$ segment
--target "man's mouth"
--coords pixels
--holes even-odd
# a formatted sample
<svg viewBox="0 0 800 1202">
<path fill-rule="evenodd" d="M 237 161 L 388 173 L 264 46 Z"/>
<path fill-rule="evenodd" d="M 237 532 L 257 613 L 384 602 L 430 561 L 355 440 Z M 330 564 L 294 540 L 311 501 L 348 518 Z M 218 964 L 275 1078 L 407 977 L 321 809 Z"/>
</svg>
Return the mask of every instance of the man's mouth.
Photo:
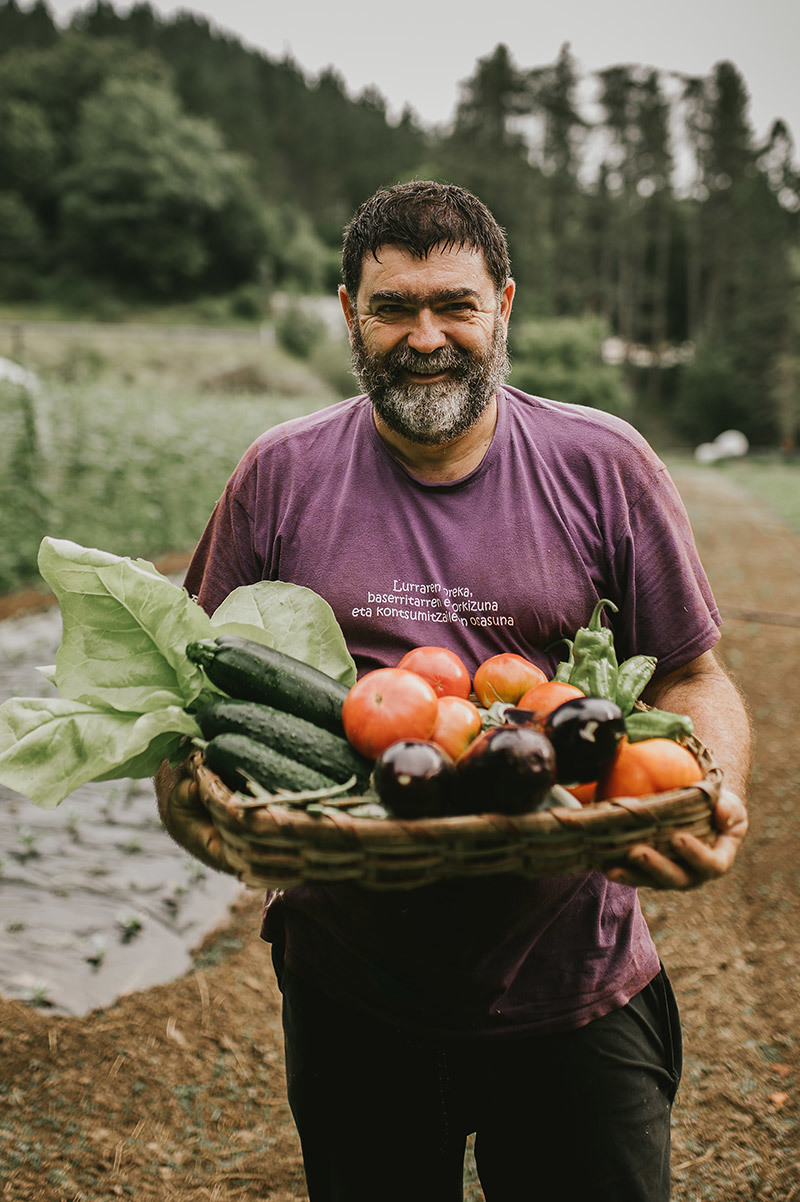
<svg viewBox="0 0 800 1202">
<path fill-rule="evenodd" d="M 435 383 L 445 379 L 449 373 L 449 369 L 445 368 L 432 371 L 414 371 L 406 368 L 404 371 L 407 378 L 414 383 Z"/>
</svg>

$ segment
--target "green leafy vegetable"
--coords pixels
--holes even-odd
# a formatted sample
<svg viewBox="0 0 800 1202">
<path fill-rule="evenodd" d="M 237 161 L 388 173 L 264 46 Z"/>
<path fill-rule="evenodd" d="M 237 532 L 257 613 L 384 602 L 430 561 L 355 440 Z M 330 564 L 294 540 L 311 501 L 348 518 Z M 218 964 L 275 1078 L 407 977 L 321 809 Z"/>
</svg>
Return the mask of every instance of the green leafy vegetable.
<svg viewBox="0 0 800 1202">
<path fill-rule="evenodd" d="M 55 682 L 62 697 L 100 707 L 141 713 L 190 704 L 206 686 L 203 674 L 184 654 L 185 643 L 193 638 L 212 637 L 213 629 L 209 617 L 188 595 L 145 561 L 125 559 L 62 540 L 43 539 L 39 554 L 39 570 L 60 603 L 63 625 L 62 641 L 56 656 Z"/>
<path fill-rule="evenodd" d="M 25 795 L 37 804 L 51 809 L 82 784 L 92 781 L 152 776 L 163 759 L 176 756 L 183 738 L 201 733 L 190 709 L 210 684 L 202 671 L 184 654 L 187 643 L 235 633 L 272 646 L 350 685 L 355 679 L 355 668 L 330 605 L 310 590 L 282 582 L 263 582 L 237 589 L 210 618 L 190 597 L 146 561 L 124 558 L 66 541 L 45 538 L 40 546 L 39 569 L 60 603 L 63 629 L 55 666 L 41 669 L 60 694 L 55 698 L 13 698 L 0 705 L 0 783 Z"/>
<path fill-rule="evenodd" d="M 356 682 L 356 669 L 332 609 L 322 597 L 305 587 L 278 581 L 240 587 L 233 591 L 219 607 L 211 619 L 215 635 L 233 634 L 256 639 L 255 630 L 262 630 L 265 637 L 258 640 L 324 672 L 349 687 Z"/>
<path fill-rule="evenodd" d="M 12 698 L 0 707 L 0 782 L 45 808 L 54 808 L 69 794 L 88 781 L 152 776 L 162 761 L 173 754 L 183 735 L 198 736 L 200 731 L 193 717 L 177 706 L 141 714 L 107 710 L 62 698 Z"/>
</svg>

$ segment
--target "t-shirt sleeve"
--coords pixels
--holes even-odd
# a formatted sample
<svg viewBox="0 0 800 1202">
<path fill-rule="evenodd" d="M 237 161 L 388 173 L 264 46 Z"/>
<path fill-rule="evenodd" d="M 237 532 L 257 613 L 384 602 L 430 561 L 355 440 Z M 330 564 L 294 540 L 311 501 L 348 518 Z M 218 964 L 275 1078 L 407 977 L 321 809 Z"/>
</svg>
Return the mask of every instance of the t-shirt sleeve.
<svg viewBox="0 0 800 1202">
<path fill-rule="evenodd" d="M 263 578 L 264 566 L 255 549 L 253 520 L 244 502 L 237 493 L 237 486 L 232 478 L 214 509 L 191 560 L 184 582 L 185 588 L 209 614 L 213 613 L 227 596 L 237 587 L 255 583 Z"/>
<path fill-rule="evenodd" d="M 620 605 L 620 613 L 614 617 L 615 637 L 619 652 L 626 656 L 638 653 L 652 654 L 658 659 L 657 676 L 679 668 L 715 646 L 720 637 L 720 614 L 697 550 L 689 519 L 677 489 L 664 466 L 650 478 L 649 483 L 630 504 L 624 529 L 614 549 L 615 588 Z"/>
</svg>

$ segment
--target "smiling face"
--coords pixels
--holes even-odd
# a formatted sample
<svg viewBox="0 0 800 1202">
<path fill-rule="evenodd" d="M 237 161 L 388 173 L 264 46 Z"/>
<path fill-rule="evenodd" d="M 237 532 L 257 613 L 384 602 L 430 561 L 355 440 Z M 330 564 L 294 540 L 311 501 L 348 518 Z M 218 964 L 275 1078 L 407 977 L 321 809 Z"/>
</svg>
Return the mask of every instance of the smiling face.
<svg viewBox="0 0 800 1202">
<path fill-rule="evenodd" d="M 509 368 L 506 347 L 507 324 L 515 288 L 510 280 L 498 296 L 480 251 L 470 247 L 433 249 L 426 258 L 418 258 L 399 246 L 381 247 L 377 259 L 366 257 L 354 306 L 343 288 L 340 294 L 350 333 L 354 371 L 379 416 L 391 430 L 415 443 L 438 446 L 452 441 L 473 427 L 492 401 Z"/>
</svg>

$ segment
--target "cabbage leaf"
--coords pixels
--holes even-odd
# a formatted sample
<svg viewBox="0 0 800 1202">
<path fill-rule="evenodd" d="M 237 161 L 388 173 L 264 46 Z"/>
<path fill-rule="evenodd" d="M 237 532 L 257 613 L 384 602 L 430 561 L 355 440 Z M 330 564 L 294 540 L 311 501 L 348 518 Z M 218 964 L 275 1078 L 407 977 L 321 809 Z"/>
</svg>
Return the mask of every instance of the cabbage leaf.
<svg viewBox="0 0 800 1202">
<path fill-rule="evenodd" d="M 201 733 L 190 710 L 201 694 L 214 687 L 185 653 L 187 643 L 231 633 L 257 640 L 311 665 L 348 685 L 355 682 L 355 667 L 331 607 L 312 590 L 285 582 L 263 581 L 234 590 L 211 619 L 183 589 L 159 573 L 150 562 L 121 557 L 64 540 L 42 539 L 38 568 L 60 603 L 63 633 L 54 666 L 41 669 L 58 691 L 57 698 L 12 698 L 0 705 L 0 783 L 51 809 L 81 785 L 91 781 L 152 776 L 163 759 L 177 756 L 183 739 Z"/>
</svg>

